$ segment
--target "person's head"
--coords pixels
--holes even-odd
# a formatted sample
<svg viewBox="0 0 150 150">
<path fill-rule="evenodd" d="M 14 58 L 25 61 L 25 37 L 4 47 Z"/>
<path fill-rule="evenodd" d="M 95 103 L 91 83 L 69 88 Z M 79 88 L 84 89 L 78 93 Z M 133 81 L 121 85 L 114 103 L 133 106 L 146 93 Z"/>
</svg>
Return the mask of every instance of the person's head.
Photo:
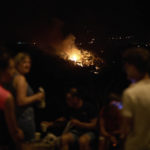
<svg viewBox="0 0 150 150">
<path fill-rule="evenodd" d="M 31 64 L 31 58 L 29 54 L 27 53 L 21 52 L 17 54 L 14 59 L 15 60 L 15 64 L 17 71 L 21 73 L 22 74 L 26 74 L 30 72 Z"/>
<path fill-rule="evenodd" d="M 150 54 L 149 50 L 148 50 L 144 48 L 139 48 L 135 47 L 135 48 L 126 49 L 124 53 L 123 54 L 123 59 L 124 63 L 125 71 L 128 77 L 128 79 L 137 81 L 143 78 L 148 72 L 149 68 Z"/>
<path fill-rule="evenodd" d="M 66 101 L 68 106 L 74 108 L 79 108 L 82 104 L 82 100 L 79 93 L 77 88 L 71 88 L 66 94 Z"/>
<path fill-rule="evenodd" d="M 10 55 L 6 52 L 4 52 L 0 54 L 0 81 L 3 83 L 9 82 L 12 78 L 15 72 L 15 68 L 14 61 Z"/>
</svg>

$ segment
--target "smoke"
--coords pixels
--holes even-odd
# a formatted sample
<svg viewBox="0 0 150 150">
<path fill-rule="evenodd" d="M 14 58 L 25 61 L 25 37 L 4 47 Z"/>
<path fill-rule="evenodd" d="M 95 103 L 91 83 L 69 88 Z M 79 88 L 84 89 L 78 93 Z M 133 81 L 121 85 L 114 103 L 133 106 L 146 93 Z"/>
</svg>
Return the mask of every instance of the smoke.
<svg viewBox="0 0 150 150">
<path fill-rule="evenodd" d="M 74 51 L 76 50 L 77 52 L 77 48 L 75 44 L 76 37 L 72 34 L 68 34 L 67 36 L 64 36 L 63 30 L 64 24 L 62 21 L 56 18 L 54 18 L 51 22 L 46 34 L 45 33 L 45 37 L 41 36 L 40 41 L 40 49 L 45 52 L 51 55 L 57 55 L 64 58 L 65 56 L 73 50 Z"/>
<path fill-rule="evenodd" d="M 65 39 L 61 41 L 60 46 L 59 44 L 57 48 L 61 51 L 57 51 L 57 54 L 63 57 L 64 59 L 66 55 L 67 56 L 69 55 L 67 54 L 74 53 L 80 53 L 80 52 L 77 48 L 75 44 L 75 39 L 76 39 L 74 35 L 70 34 L 65 38 Z"/>
<path fill-rule="evenodd" d="M 103 64 L 104 63 L 102 59 L 96 56 L 91 52 L 87 50 L 81 49 L 79 49 L 76 45 L 76 38 L 73 34 L 69 34 L 66 36 L 63 35 L 63 31 L 64 23 L 62 22 L 58 19 L 54 19 L 49 29 L 47 40 L 47 44 L 45 44 L 46 39 L 41 43 L 44 43 L 42 48 L 41 46 L 41 49 L 42 51 L 50 55 L 57 56 L 61 58 L 62 59 L 66 60 L 70 63 L 72 63 L 75 65 L 81 66 L 82 67 L 86 66 L 87 67 L 93 66 L 94 72 L 96 72 L 96 74 Z M 47 45 L 48 44 L 47 48 L 43 46 Z M 95 66 L 95 70 L 94 68 Z"/>
</svg>

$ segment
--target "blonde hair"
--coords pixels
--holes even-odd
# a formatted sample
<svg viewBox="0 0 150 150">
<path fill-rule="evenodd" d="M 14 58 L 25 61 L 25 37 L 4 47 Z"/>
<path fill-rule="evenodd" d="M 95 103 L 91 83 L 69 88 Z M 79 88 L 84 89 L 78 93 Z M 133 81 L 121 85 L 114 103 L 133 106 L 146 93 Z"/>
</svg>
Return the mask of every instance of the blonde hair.
<svg viewBox="0 0 150 150">
<path fill-rule="evenodd" d="M 27 57 L 31 58 L 30 57 L 30 55 L 29 54 L 24 52 L 21 52 L 19 53 L 14 57 L 15 65 L 16 66 L 20 63 Z"/>
</svg>

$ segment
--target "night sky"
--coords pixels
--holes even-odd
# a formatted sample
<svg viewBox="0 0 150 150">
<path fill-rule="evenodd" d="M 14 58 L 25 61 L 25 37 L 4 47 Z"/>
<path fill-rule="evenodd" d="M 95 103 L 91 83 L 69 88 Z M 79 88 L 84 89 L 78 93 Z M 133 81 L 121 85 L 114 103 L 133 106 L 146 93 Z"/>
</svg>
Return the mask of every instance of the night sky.
<svg viewBox="0 0 150 150">
<path fill-rule="evenodd" d="M 51 46 L 50 43 L 58 43 L 70 33 L 75 35 L 77 41 L 81 42 L 85 47 L 91 38 L 97 39 L 95 45 L 90 45 L 89 48 L 91 49 L 95 49 L 96 52 L 101 49 L 103 45 L 106 45 L 108 50 L 105 49 L 106 58 L 110 65 L 114 62 L 120 64 L 120 51 L 123 49 L 120 46 L 116 47 L 109 41 L 105 41 L 106 37 L 120 35 L 132 35 L 138 39 L 150 39 L 150 27 L 149 19 L 150 11 L 149 6 L 145 1 L 139 2 L 133 0 L 111 1 L 101 1 L 97 2 L 91 1 L 87 2 L 81 1 L 83 2 L 73 1 L 68 2 L 62 1 L 35 1 L 31 0 L 21 1 L 6 1 L 1 2 L 0 7 L 0 17 L 1 21 L 0 26 L 0 42 L 13 43 L 17 43 L 18 41 L 22 41 L 27 43 L 31 43 L 35 42 L 41 46 L 40 49 L 45 49 Z M 47 60 L 40 54 L 33 58 L 35 58 L 35 68 L 33 67 L 34 72 L 34 76 L 38 70 L 38 65 L 36 68 L 36 63 L 39 63 L 38 56 L 46 62 L 44 64 L 40 63 L 44 72 L 47 76 L 47 81 L 49 76 L 53 78 L 53 82 L 54 86 L 56 81 L 65 83 L 65 81 L 70 82 L 72 78 L 69 80 L 69 74 L 76 74 L 78 79 L 76 80 L 80 80 L 80 74 L 78 75 L 74 72 L 69 72 L 68 66 L 64 66 L 56 60 L 56 57 L 52 58 L 48 56 Z M 53 69 L 53 73 L 45 67 L 47 62 Z M 14 50 L 21 49 L 26 49 L 29 47 L 15 47 Z M 38 77 L 33 81 L 34 84 L 39 81 Z M 122 42 L 118 41 L 119 45 Z M 73 80 L 76 78 L 74 75 Z M 28 48 L 32 51 L 32 48 Z M 119 72 L 121 70 L 116 70 Z M 83 78 L 85 75 L 83 73 Z M 113 76 L 116 78 L 116 75 Z M 54 49 L 50 49 L 51 51 Z M 106 78 L 108 77 L 104 75 Z"/>
<path fill-rule="evenodd" d="M 27 40 L 27 41 L 39 39 L 41 38 L 39 37 L 48 38 L 49 31 L 54 18 L 58 19 L 63 23 L 63 27 L 66 33 L 73 33 L 78 34 L 82 32 L 83 36 L 87 30 L 91 31 L 99 37 L 119 33 L 135 34 L 138 36 L 146 37 L 150 35 L 149 22 L 149 17 L 150 11 L 148 5 L 144 1 L 140 2 L 123 0 L 124 1 L 104 1 L 96 2 L 92 1 L 88 2 L 83 2 L 71 1 L 67 3 L 66 1 L 61 2 L 57 1 L 53 2 L 49 1 L 31 1 L 25 0 L 27 1 L 23 1 L 13 2 L 9 1 L 1 2 L 0 9 L 0 15 L 1 21 L 0 25 L 1 39 L 12 40 Z"/>
<path fill-rule="evenodd" d="M 149 5 L 143 1 L 139 2 L 131 0 L 110 1 L 106 1 L 93 2 L 95 1 L 83 2 L 71 1 L 68 3 L 64 1 L 37 1 L 39 0 L 33 1 L 30 0 L 14 2 L 16 1 L 5 1 L 0 3 L 0 42 L 13 43 L 20 41 L 24 41 L 28 43 L 36 42 L 41 44 L 43 47 L 47 47 L 51 41 L 54 42 L 60 39 L 62 39 L 70 33 L 76 36 L 75 38 L 86 45 L 88 41 L 88 38 L 95 38 L 97 41 L 95 47 L 99 49 L 105 40 L 106 37 L 117 35 L 133 35 L 138 39 L 150 39 L 150 22 L 149 24 L 150 12 Z M 55 118 L 54 114 L 61 107 L 62 101 L 62 97 L 67 87 L 76 82 L 79 85 L 83 85 L 84 92 L 89 94 L 88 97 L 93 99 L 90 100 L 102 104 L 109 92 L 113 90 L 116 92 L 123 92 L 120 90 L 124 89 L 127 84 L 124 74 L 122 74 L 122 68 L 112 67 L 104 69 L 99 75 L 95 75 L 82 69 L 76 68 L 72 68 L 68 66 L 61 60 L 57 60 L 56 57 L 51 57 L 36 50 L 35 48 L 22 45 L 18 48 L 14 47 L 15 50 L 30 49 L 33 55 L 33 64 L 32 71 L 28 78 L 33 88 L 36 90 L 40 84 L 45 88 L 47 95 L 47 108 L 44 112 L 43 110 L 37 112 L 41 117 L 41 119 L 46 119 Z M 115 60 L 121 57 L 118 54 L 118 50 L 114 49 L 110 46 L 107 55 L 110 65 L 115 57 Z M 52 114 L 47 118 L 46 113 Z"/>
</svg>

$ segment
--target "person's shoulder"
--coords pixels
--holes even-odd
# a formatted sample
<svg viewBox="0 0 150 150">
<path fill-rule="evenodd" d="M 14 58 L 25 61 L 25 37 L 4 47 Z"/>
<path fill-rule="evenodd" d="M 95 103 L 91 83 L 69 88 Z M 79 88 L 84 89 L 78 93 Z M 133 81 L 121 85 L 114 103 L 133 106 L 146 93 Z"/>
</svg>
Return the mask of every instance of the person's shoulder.
<svg viewBox="0 0 150 150">
<path fill-rule="evenodd" d="M 133 92 L 133 88 L 131 87 L 126 88 L 123 92 L 122 97 L 123 102 L 126 98 L 127 100 L 130 96 L 131 98 L 133 94 L 132 90 Z"/>
<path fill-rule="evenodd" d="M 19 82 L 26 81 L 25 77 L 23 75 L 19 74 L 18 74 L 14 76 L 14 82 Z"/>
<path fill-rule="evenodd" d="M 126 101 L 130 102 L 128 101 L 132 102 L 130 101 L 135 102 L 136 101 L 136 97 L 140 94 L 141 94 L 141 88 L 138 83 L 135 83 L 126 89 L 124 91 L 122 95 L 122 99 L 125 103 L 125 101 L 128 102 Z"/>
<path fill-rule="evenodd" d="M 134 83 L 129 86 L 129 87 L 125 89 L 123 93 L 131 95 L 129 94 L 132 94 L 137 93 L 139 90 L 140 92 L 143 87 L 143 85 L 142 81 L 140 81 L 135 83 Z"/>
<path fill-rule="evenodd" d="M 123 91 L 123 95 L 127 95 L 125 94 L 129 95 L 135 91 L 137 87 L 137 83 L 134 83 L 132 84 Z"/>
<path fill-rule="evenodd" d="M 11 94 L 8 90 L 7 90 L 1 86 L 0 87 L 0 97 L 2 98 L 6 98 L 12 95 Z"/>
<path fill-rule="evenodd" d="M 13 100 L 13 97 L 11 93 L 7 90 L 3 88 L 3 92 L 6 99 L 7 100 Z"/>
<path fill-rule="evenodd" d="M 6 106 L 11 105 L 9 104 L 13 102 L 13 97 L 11 93 L 7 90 L 2 87 L 0 87 L 0 94 L 1 108 L 4 109 L 6 108 L 4 107 L 8 107 Z"/>
</svg>

